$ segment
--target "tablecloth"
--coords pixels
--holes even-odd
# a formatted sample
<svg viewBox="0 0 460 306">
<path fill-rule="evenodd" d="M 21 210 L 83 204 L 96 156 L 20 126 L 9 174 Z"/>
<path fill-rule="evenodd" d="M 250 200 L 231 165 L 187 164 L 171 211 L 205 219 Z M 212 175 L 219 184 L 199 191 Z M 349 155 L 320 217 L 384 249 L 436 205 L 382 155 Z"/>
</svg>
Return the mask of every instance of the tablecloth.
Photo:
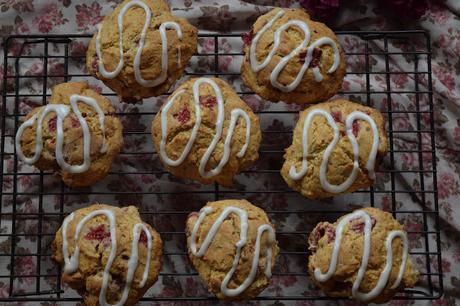
<svg viewBox="0 0 460 306">
<path fill-rule="evenodd" d="M 435 305 L 453 305 L 460 302 L 460 114 L 460 5 L 460 1 L 454 0 L 431 2 L 427 13 L 416 22 L 401 20 L 384 10 L 373 1 L 361 0 L 345 1 L 337 16 L 329 23 L 336 29 L 360 29 L 364 30 L 405 29 L 421 28 L 430 31 L 432 40 L 433 56 L 432 62 L 436 136 L 439 201 L 439 210 L 441 219 L 442 263 L 445 291 L 444 297 L 434 302 Z M 119 1 L 34 0 L 0 0 L 0 35 L 37 33 L 50 34 L 75 33 L 93 33 L 97 24 L 102 20 L 103 16 L 110 13 Z M 185 17 L 202 30 L 219 31 L 247 31 L 257 16 L 265 12 L 272 6 L 297 7 L 298 3 L 292 0 L 214 1 L 171 0 L 170 4 L 173 14 Z M 24 256 L 16 268 L 19 274 L 34 271 L 36 263 L 31 258 Z M 413 83 L 409 76 L 390 80 L 393 84 L 402 89 L 412 89 Z M 407 153 L 396 162 L 402 167 L 410 167 L 417 157 Z M 33 198 L 20 203 L 18 210 L 36 212 L 37 207 L 33 205 Z M 405 109 L 410 101 L 405 100 L 403 96 L 397 96 L 392 99 L 396 106 Z M 22 230 L 31 233 L 37 230 L 37 223 L 25 221 Z M 163 287 L 162 295 L 174 294 L 174 279 Z M 0 297 L 8 296 L 9 284 L 0 280 Z M 408 218 L 405 223 L 406 228 L 416 228 L 420 220 Z M 231 59 L 220 64 L 222 71 L 233 69 Z M 24 178 L 20 182 L 21 188 L 28 189 L 33 183 Z M 413 301 L 394 301 L 389 304 L 406 305 L 417 304 Z M 417 185 L 416 178 L 407 177 L 406 182 L 409 187 Z M 32 74 L 44 68 L 39 65 L 32 65 L 28 68 Z M 74 45 L 73 52 L 84 52 L 85 45 Z M 150 183 L 146 176 L 142 182 L 129 182 L 129 184 L 140 184 L 144 187 Z M 413 122 L 401 120 L 401 128 L 409 128 Z M 188 284 L 187 289 L 200 293 L 198 286 L 194 289 L 195 284 Z M 282 290 L 296 285 L 294 281 L 282 285 Z M 56 63 L 55 68 L 51 63 L 51 68 L 61 72 L 63 67 Z M 344 86 L 359 86 L 348 79 Z M 4 240 L 0 245 L 0 249 L 9 247 Z M 378 79 L 372 79 L 373 85 L 379 87 Z M 1 66 L 0 71 L 0 81 L 5 72 Z M 2 269 L 9 269 L 6 264 L 0 262 Z M 18 286 L 30 286 L 26 280 Z M 347 41 L 348 47 L 352 48 L 353 41 Z M 11 167 L 11 161 L 6 161 L 6 168 Z M 136 125 L 136 122 L 124 122 L 126 129 L 126 124 Z M 409 64 L 400 59 L 399 65 Z M 376 66 L 381 59 L 376 58 Z M 4 184 L 12 184 L 7 179 Z M 1 232 L 9 231 L 2 227 Z"/>
</svg>

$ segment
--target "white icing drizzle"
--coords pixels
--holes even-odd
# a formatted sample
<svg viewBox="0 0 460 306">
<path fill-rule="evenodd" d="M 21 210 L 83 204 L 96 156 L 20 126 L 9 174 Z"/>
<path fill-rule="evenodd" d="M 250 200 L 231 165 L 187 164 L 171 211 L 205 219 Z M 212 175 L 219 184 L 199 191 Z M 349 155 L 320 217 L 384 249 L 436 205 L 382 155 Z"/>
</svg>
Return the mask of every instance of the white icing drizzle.
<svg viewBox="0 0 460 306">
<path fill-rule="evenodd" d="M 194 83 L 193 88 L 195 111 L 195 124 L 193 128 L 189 139 L 184 149 L 178 159 L 173 160 L 168 157 L 166 151 L 167 127 L 167 115 L 169 110 L 172 106 L 178 96 L 185 92 L 185 90 L 181 90 L 175 93 L 166 103 L 161 113 L 161 122 L 162 136 L 160 144 L 160 156 L 165 163 L 171 166 L 178 166 L 183 162 L 189 153 L 196 139 L 201 122 L 200 96 L 199 93 L 200 85 L 204 83 L 210 84 L 215 93 L 217 102 L 217 109 L 216 132 L 209 146 L 201 159 L 199 166 L 199 172 L 202 177 L 207 178 L 214 176 L 220 173 L 228 161 L 230 156 L 230 147 L 233 134 L 239 118 L 243 118 L 246 124 L 245 144 L 237 154 L 239 158 L 243 157 L 246 152 L 249 145 L 250 139 L 251 122 L 249 116 L 244 110 L 237 108 L 232 110 L 231 114 L 230 123 L 226 137 L 224 141 L 224 150 L 222 158 L 217 166 L 213 169 L 206 171 L 205 168 L 223 133 L 224 117 L 224 104 L 222 94 L 220 88 L 212 79 L 206 78 L 199 78 Z"/>
<path fill-rule="evenodd" d="M 348 189 L 353 183 L 357 177 L 359 166 L 359 145 L 354 134 L 352 125 L 355 120 L 363 120 L 369 123 L 373 131 L 373 144 L 365 166 L 371 179 L 375 179 L 375 174 L 374 170 L 376 157 L 379 144 L 379 135 L 377 126 L 374 120 L 368 115 L 359 111 L 354 111 L 347 116 L 345 124 L 347 135 L 352 147 L 354 157 L 353 168 L 352 172 L 344 182 L 339 185 L 332 185 L 327 179 L 327 168 L 330 156 L 333 149 L 339 141 L 340 132 L 338 127 L 330 113 L 322 109 L 314 109 L 308 113 L 304 122 L 302 134 L 302 146 L 303 152 L 301 169 L 298 172 L 295 165 L 292 165 L 289 172 L 289 177 L 294 180 L 299 180 L 307 173 L 307 157 L 309 152 L 308 141 L 308 132 L 313 120 L 317 116 L 321 116 L 325 117 L 328 123 L 332 128 L 334 133 L 332 142 L 327 147 L 324 153 L 319 172 L 321 185 L 324 190 L 333 193 L 339 193 Z"/>
<path fill-rule="evenodd" d="M 213 207 L 205 207 L 201 209 L 200 214 L 193 228 L 189 241 L 192 254 L 197 257 L 201 257 L 205 254 L 225 219 L 232 213 L 238 215 L 240 222 L 240 238 L 236 245 L 236 254 L 231 268 L 224 278 L 221 284 L 221 291 L 225 296 L 232 297 L 237 296 L 246 290 L 253 282 L 257 272 L 261 250 L 261 239 L 264 232 L 268 232 L 267 247 L 265 252 L 266 256 L 266 266 L 264 272 L 267 277 L 271 277 L 272 255 L 272 247 L 275 240 L 275 236 L 274 229 L 268 224 L 260 225 L 257 230 L 257 235 L 254 254 L 249 275 L 238 287 L 233 289 L 227 287 L 237 268 L 240 260 L 242 248 L 246 245 L 247 241 L 248 225 L 248 215 L 246 211 L 240 208 L 232 206 L 229 206 L 224 209 L 211 227 L 204 240 L 199 250 L 197 250 L 196 241 L 196 236 L 199 228 L 205 217 L 213 211 Z"/>
<path fill-rule="evenodd" d="M 162 43 L 161 74 L 153 80 L 145 80 L 141 75 L 140 67 L 142 52 L 145 42 L 146 33 L 150 25 L 151 17 L 151 10 L 143 1 L 133 0 L 124 5 L 117 18 L 118 31 L 119 35 L 119 53 L 120 59 L 116 68 L 110 72 L 105 69 L 104 63 L 102 57 L 100 36 L 102 29 L 102 24 L 98 28 L 98 32 L 96 38 L 96 51 L 98 58 L 98 67 L 101 74 L 104 78 L 111 79 L 115 78 L 121 71 L 124 65 L 123 32 L 123 17 L 131 7 L 137 6 L 142 8 L 145 12 L 145 22 L 141 32 L 133 65 L 134 72 L 136 81 L 142 86 L 147 87 L 154 87 L 162 83 L 167 79 L 168 61 L 168 47 L 166 31 L 167 29 L 171 29 L 175 30 L 180 40 L 182 39 L 182 30 L 179 24 L 175 22 L 166 22 L 162 23 L 159 29 Z M 178 61 L 181 62 L 180 45 L 178 48 Z"/>
<path fill-rule="evenodd" d="M 291 26 L 295 26 L 302 30 L 304 37 L 303 42 L 287 55 L 281 58 L 271 73 L 270 77 L 271 85 L 276 88 L 284 92 L 291 92 L 299 85 L 305 73 L 309 67 L 313 59 L 313 53 L 315 48 L 325 45 L 329 45 L 333 49 L 334 55 L 334 61 L 327 73 L 330 74 L 336 71 L 340 63 L 340 53 L 335 42 L 331 39 L 327 37 L 322 37 L 312 43 L 307 47 L 310 41 L 311 35 L 310 30 L 307 24 L 300 20 L 291 20 L 280 26 L 274 33 L 274 43 L 272 48 L 263 62 L 259 63 L 256 57 L 256 50 L 257 44 L 262 35 L 272 26 L 276 20 L 282 17 L 286 13 L 281 9 L 273 18 L 258 31 L 251 44 L 249 56 L 252 70 L 257 72 L 266 67 L 270 62 L 280 46 L 281 36 L 282 32 L 286 30 Z M 295 79 L 290 84 L 284 85 L 278 82 L 279 75 L 293 57 L 298 55 L 304 49 L 306 49 L 306 55 L 302 66 Z M 319 82 L 323 80 L 319 67 L 312 68 L 312 70 L 315 77 L 315 81 Z"/>
<path fill-rule="evenodd" d="M 76 227 L 75 233 L 73 238 L 75 246 L 73 254 L 69 257 L 68 251 L 67 230 L 68 225 L 75 217 L 74 212 L 65 218 L 62 227 L 62 239 L 63 241 L 62 250 L 65 263 L 64 270 L 66 274 L 74 273 L 78 268 L 78 261 L 80 249 L 78 242 L 81 231 L 86 223 L 93 218 L 100 215 L 104 215 L 108 219 L 110 226 L 110 230 L 111 248 L 108 260 L 103 273 L 103 278 L 99 298 L 100 305 L 113 305 L 106 302 L 106 292 L 108 287 L 110 276 L 110 270 L 117 253 L 116 226 L 116 218 L 113 212 L 107 208 L 93 211 L 80 220 Z M 126 281 L 120 301 L 114 305 L 119 306 L 124 305 L 128 297 L 131 286 L 138 263 L 138 249 L 141 230 L 144 231 L 147 237 L 147 254 L 146 263 L 141 281 L 138 287 L 143 288 L 147 280 L 150 264 L 152 244 L 152 237 L 150 232 L 146 226 L 141 223 L 136 223 L 133 228 L 133 236 L 131 250 L 131 255 L 127 265 L 128 267 Z"/>
<path fill-rule="evenodd" d="M 322 273 L 320 268 L 315 268 L 314 275 L 317 281 L 324 282 L 330 279 L 336 271 L 341 243 L 343 230 L 350 221 L 361 218 L 364 219 L 365 224 L 364 229 L 364 239 L 363 254 L 360 267 L 356 278 L 352 287 L 352 294 L 354 298 L 364 302 L 374 299 L 385 289 L 389 279 L 393 265 L 393 254 L 392 243 L 395 238 L 399 237 L 403 244 L 403 249 L 402 258 L 397 278 L 389 289 L 395 289 L 399 286 L 402 280 L 406 265 L 408 256 L 408 240 L 405 232 L 398 230 L 390 231 L 387 236 L 385 242 L 387 257 L 386 264 L 379 278 L 375 287 L 368 293 L 363 293 L 359 291 L 360 286 L 366 272 L 371 250 L 371 241 L 372 221 L 370 215 L 361 209 L 344 217 L 337 226 L 335 232 L 335 238 L 331 260 L 327 273 Z"/>
<path fill-rule="evenodd" d="M 70 98 L 71 111 L 76 115 L 83 132 L 83 163 L 80 165 L 71 165 L 66 162 L 63 156 L 64 135 L 63 126 L 63 120 L 70 114 L 70 109 L 68 105 L 60 104 L 48 104 L 19 127 L 16 135 L 15 142 L 17 153 L 20 159 L 27 164 L 33 165 L 39 158 L 43 148 L 42 126 L 43 120 L 48 113 L 52 112 L 56 112 L 56 143 L 55 154 L 58 165 L 65 171 L 72 173 L 82 173 L 89 169 L 91 162 L 90 152 L 91 142 L 91 134 L 87 123 L 85 119 L 82 115 L 78 107 L 78 102 L 82 102 L 94 108 L 98 115 L 100 127 L 103 138 L 103 142 L 100 149 L 101 154 L 107 151 L 107 146 L 105 136 L 105 127 L 104 123 L 105 117 L 104 113 L 94 98 L 74 94 Z M 28 128 L 33 126 L 37 120 L 35 147 L 35 154 L 31 157 L 26 157 L 22 151 L 21 140 L 23 132 Z"/>
</svg>

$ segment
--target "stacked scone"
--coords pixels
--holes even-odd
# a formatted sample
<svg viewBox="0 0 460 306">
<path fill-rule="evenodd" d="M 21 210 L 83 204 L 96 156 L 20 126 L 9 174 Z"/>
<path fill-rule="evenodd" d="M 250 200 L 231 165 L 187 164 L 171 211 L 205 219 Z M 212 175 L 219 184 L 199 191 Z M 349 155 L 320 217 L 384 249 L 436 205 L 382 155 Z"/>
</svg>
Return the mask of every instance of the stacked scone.
<svg viewBox="0 0 460 306">
<path fill-rule="evenodd" d="M 232 187 L 234 176 L 257 162 L 261 136 L 259 119 L 229 84 L 219 78 L 190 78 L 173 92 L 153 120 L 151 130 L 153 143 L 165 168 L 173 175 L 207 184 L 215 183 Z M 162 243 L 160 236 L 149 224 L 142 222 L 136 208 L 132 206 L 122 208 L 101 204 L 95 204 L 74 212 L 66 217 L 53 242 L 54 260 L 63 267 L 63 280 L 82 295 L 87 305 L 134 305 L 155 282 L 159 274 Z M 164 94 L 182 74 L 197 45 L 197 30 L 185 20 L 172 15 L 166 3 L 161 0 L 125 0 L 104 20 L 90 43 L 87 54 L 87 66 L 90 73 L 116 92 L 124 102 L 134 102 L 144 98 Z M 388 150 L 384 119 L 376 109 L 341 99 L 313 105 L 302 111 L 294 131 L 292 144 L 286 151 L 281 175 L 291 188 L 312 199 L 325 198 L 371 186 L 376 178 L 375 169 Z M 336 297 L 351 297 L 363 302 L 385 302 L 401 289 L 414 286 L 419 276 L 409 255 L 407 236 L 402 227 L 390 214 L 374 208 L 365 208 L 344 216 L 334 223 L 320 222 L 311 233 L 307 242 L 312 253 L 308 261 L 308 270 L 314 283 L 328 295 Z M 345 74 L 344 54 L 334 33 L 323 24 L 311 20 L 306 12 L 296 9 L 274 9 L 257 19 L 246 39 L 241 75 L 245 85 L 267 100 L 303 104 L 326 101 L 338 92 Z M 70 187 L 89 186 L 105 177 L 122 145 L 122 126 L 110 101 L 90 89 L 86 83 L 65 83 L 55 87 L 49 104 L 32 110 L 16 133 L 16 146 L 19 158 L 41 170 L 53 170 L 61 176 L 64 183 Z M 188 216 L 185 229 L 190 260 L 209 291 L 220 299 L 229 300 L 254 299 L 267 287 L 279 252 L 273 225 L 264 211 L 245 200 L 224 200 L 210 203 Z"/>
</svg>

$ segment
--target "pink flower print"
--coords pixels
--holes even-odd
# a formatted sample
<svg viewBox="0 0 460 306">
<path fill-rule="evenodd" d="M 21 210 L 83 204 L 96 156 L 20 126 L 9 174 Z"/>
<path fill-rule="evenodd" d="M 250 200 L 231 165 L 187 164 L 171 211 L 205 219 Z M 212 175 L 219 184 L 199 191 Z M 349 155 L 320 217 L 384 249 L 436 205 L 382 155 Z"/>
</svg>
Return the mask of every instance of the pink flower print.
<svg viewBox="0 0 460 306">
<path fill-rule="evenodd" d="M 458 127 L 455 127 L 454 132 L 454 139 L 456 143 L 460 144 L 460 126 L 456 126 Z"/>
<path fill-rule="evenodd" d="M 214 52 L 215 45 L 214 40 L 213 38 L 205 38 L 203 41 L 202 46 L 204 53 L 210 53 Z"/>
<path fill-rule="evenodd" d="M 455 48 L 456 54 L 460 53 L 460 39 L 457 39 L 455 46 Z"/>
<path fill-rule="evenodd" d="M 102 91 L 102 87 L 99 86 L 94 84 L 89 84 L 90 89 L 91 89 L 97 92 L 97 93 L 101 93 Z"/>
<path fill-rule="evenodd" d="M 54 59 L 53 59 L 49 61 L 49 73 L 51 76 L 56 75 L 62 75 L 65 73 L 64 64 L 63 62 L 59 62 L 58 60 Z"/>
<path fill-rule="evenodd" d="M 151 176 L 147 175 L 142 175 L 140 176 L 142 183 L 146 184 L 150 184 L 154 182 L 154 181 Z"/>
<path fill-rule="evenodd" d="M 455 250 L 454 251 L 453 257 L 454 259 L 457 263 L 460 263 L 460 249 L 457 249 Z"/>
<path fill-rule="evenodd" d="M 451 194 L 459 192 L 459 183 L 456 181 L 454 176 L 452 172 L 443 172 L 439 175 L 438 184 L 438 195 L 440 199 L 444 199 L 449 197 Z"/>
<path fill-rule="evenodd" d="M 83 42 L 75 41 L 73 41 L 70 46 L 70 54 L 73 56 L 84 56 L 86 53 L 87 48 Z"/>
<path fill-rule="evenodd" d="M 443 298 L 436 300 L 432 302 L 432 305 L 435 306 L 449 306 L 452 304 L 446 299 Z"/>
<path fill-rule="evenodd" d="M 404 166 L 405 165 L 409 168 L 410 168 L 414 165 L 414 161 L 415 159 L 413 153 L 403 153 L 402 158 Z"/>
<path fill-rule="evenodd" d="M 38 211 L 37 207 L 33 204 L 31 200 L 27 200 L 24 204 L 23 208 L 21 210 L 22 213 L 29 214 L 37 214 L 38 212 Z"/>
<path fill-rule="evenodd" d="M 397 117 L 393 119 L 393 126 L 394 130 L 401 131 L 405 131 L 409 130 L 409 122 L 407 118 L 399 117 Z"/>
<path fill-rule="evenodd" d="M 26 33 L 30 31 L 28 25 L 25 23 L 24 23 L 22 18 L 18 16 L 17 16 L 15 20 L 15 33 L 19 34 Z"/>
<path fill-rule="evenodd" d="M 32 24 L 34 28 L 39 30 L 39 32 L 44 33 L 49 33 L 54 26 L 61 25 L 67 22 L 69 20 L 63 18 L 62 12 L 58 8 L 56 3 L 46 5 L 37 16 L 33 19 Z"/>
<path fill-rule="evenodd" d="M 8 298 L 9 296 L 9 286 L 2 282 L 0 282 L 0 298 Z"/>
<path fill-rule="evenodd" d="M 386 211 L 390 211 L 392 209 L 391 205 L 391 201 L 390 196 L 386 195 L 384 196 L 383 196 L 381 201 L 382 209 L 382 210 Z"/>
<path fill-rule="evenodd" d="M 243 98 L 243 99 L 249 106 L 253 111 L 257 111 L 261 109 L 261 102 L 259 98 L 255 95 L 245 95 Z"/>
<path fill-rule="evenodd" d="M 432 5 L 430 10 L 429 11 L 429 17 L 435 21 L 433 22 L 439 26 L 445 25 L 447 22 L 449 18 L 448 14 L 446 13 L 449 11 L 437 5 Z"/>
<path fill-rule="evenodd" d="M 25 75 L 30 76 L 39 76 L 43 75 L 43 62 L 41 61 L 37 61 L 26 71 Z"/>
<path fill-rule="evenodd" d="M 438 39 L 437 42 L 439 48 L 445 49 L 450 48 L 452 41 L 448 35 L 446 34 L 441 34 Z"/>
<path fill-rule="evenodd" d="M 17 256 L 15 262 L 15 266 L 14 270 L 16 275 L 21 276 L 26 276 L 34 274 L 34 273 L 36 269 L 34 261 L 32 256 Z M 35 278 L 31 277 L 25 277 L 20 279 L 29 285 L 33 283 Z"/>
<path fill-rule="evenodd" d="M 219 59 L 219 71 L 224 72 L 228 71 L 230 66 L 232 62 L 232 56 L 221 56 Z"/>
<path fill-rule="evenodd" d="M 103 16 L 101 16 L 101 11 L 102 7 L 95 1 L 89 6 L 85 4 L 80 5 L 76 5 L 75 8 L 77 12 L 76 16 L 77 28 L 79 30 L 88 31 L 92 27 L 98 24 L 103 20 Z"/>
<path fill-rule="evenodd" d="M 411 232 L 419 232 L 423 230 L 422 223 L 416 218 L 410 218 L 404 223 L 404 227 L 406 231 Z M 420 234 L 416 233 L 410 233 L 408 234 L 411 241 L 413 240 L 413 241 L 417 240 Z"/>
<path fill-rule="evenodd" d="M 342 84 L 342 90 L 345 91 L 350 91 L 350 82 L 346 80 L 344 80 Z"/>
<path fill-rule="evenodd" d="M 292 287 L 297 281 L 297 277 L 295 276 L 287 276 L 285 277 L 281 277 L 280 280 L 281 285 L 285 287 Z"/>
<path fill-rule="evenodd" d="M 443 258 L 442 258 L 441 262 L 442 270 L 443 273 L 447 273 L 451 272 L 450 265 L 451 267 L 451 263 L 447 260 Z M 432 261 L 435 262 L 437 261 Z"/>
<path fill-rule="evenodd" d="M 407 74 L 392 74 L 391 77 L 391 79 L 398 89 L 399 88 L 404 88 L 407 82 L 408 82 L 408 78 Z"/>
<path fill-rule="evenodd" d="M 18 12 L 33 12 L 34 8 L 33 4 L 33 0 L 7 0 L 5 1 L 1 1 L 0 6 L 1 4 L 2 12 L 10 8 L 10 7 L 14 9 Z"/>
<path fill-rule="evenodd" d="M 32 177 L 31 175 L 21 175 L 18 180 L 20 185 L 21 186 L 25 188 L 26 188 L 32 185 L 33 182 Z"/>
<path fill-rule="evenodd" d="M 443 85 L 447 87 L 448 90 L 452 91 L 455 87 L 455 81 L 454 77 L 450 74 L 450 72 L 443 68 L 437 65 L 433 65 L 433 72 L 435 76 Z"/>
</svg>

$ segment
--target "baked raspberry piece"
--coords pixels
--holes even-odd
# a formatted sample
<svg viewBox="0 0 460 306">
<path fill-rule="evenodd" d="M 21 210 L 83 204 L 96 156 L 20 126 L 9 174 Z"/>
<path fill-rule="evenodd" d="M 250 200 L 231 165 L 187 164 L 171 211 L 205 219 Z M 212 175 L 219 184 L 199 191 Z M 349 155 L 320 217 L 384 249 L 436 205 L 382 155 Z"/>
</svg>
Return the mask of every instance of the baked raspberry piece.
<svg viewBox="0 0 460 306">
<path fill-rule="evenodd" d="M 204 106 L 209 108 L 213 108 L 217 103 L 217 101 L 216 97 L 208 95 L 209 96 L 200 96 L 200 104 Z"/>
<path fill-rule="evenodd" d="M 357 137 L 359 133 L 360 127 L 358 122 L 354 121 L 352 125 L 352 132 L 355 137 Z"/>
<path fill-rule="evenodd" d="M 90 240 L 96 240 L 101 241 L 105 239 L 106 238 L 110 238 L 110 232 L 106 231 L 105 227 L 104 225 L 100 225 L 94 228 L 90 228 L 90 230 L 84 237 L 85 239 Z"/>
<path fill-rule="evenodd" d="M 251 43 L 254 35 L 253 34 L 253 30 L 251 29 L 252 30 L 246 33 L 242 33 L 241 36 L 242 39 L 245 46 L 249 46 Z"/>
<path fill-rule="evenodd" d="M 174 118 L 182 124 L 184 124 L 188 122 L 190 120 L 191 116 L 190 112 L 186 106 L 183 107 L 183 108 L 179 110 L 176 114 L 173 115 Z"/>
<path fill-rule="evenodd" d="M 313 68 L 317 67 L 319 66 L 322 54 L 322 50 L 317 48 L 316 47 L 313 51 L 312 58 L 312 62 L 311 60 L 310 67 Z"/>
<path fill-rule="evenodd" d="M 349 221 L 349 223 L 350 229 L 361 234 L 364 232 L 365 222 L 362 218 L 358 218 L 360 219 L 354 219 Z M 371 217 L 372 230 L 375 227 L 376 223 L 376 219 L 372 216 Z"/>
</svg>

